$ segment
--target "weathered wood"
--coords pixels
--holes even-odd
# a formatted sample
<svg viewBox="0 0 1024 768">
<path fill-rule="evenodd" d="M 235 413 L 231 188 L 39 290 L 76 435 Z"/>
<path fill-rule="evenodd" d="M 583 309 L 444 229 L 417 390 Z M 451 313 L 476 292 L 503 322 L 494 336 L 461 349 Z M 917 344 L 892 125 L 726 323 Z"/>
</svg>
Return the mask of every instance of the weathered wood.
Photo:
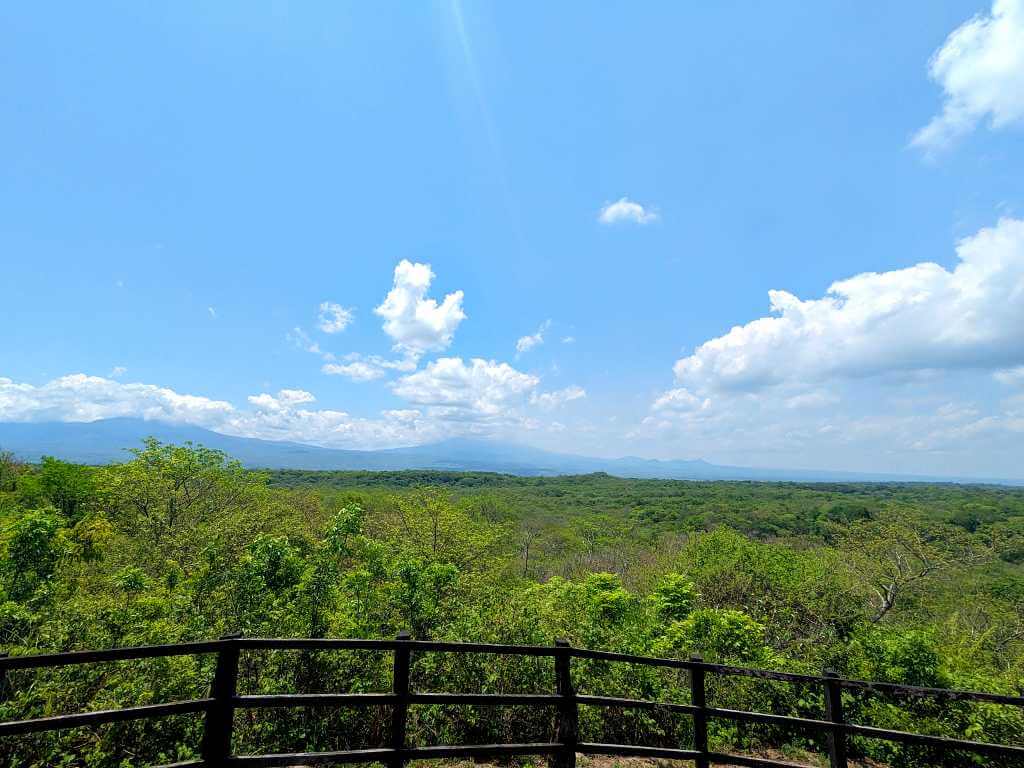
<svg viewBox="0 0 1024 768">
<path fill-rule="evenodd" d="M 227 766 L 231 756 L 234 714 L 234 701 L 237 691 L 239 647 L 236 641 L 241 635 L 235 634 L 220 638 L 225 642 L 219 647 L 214 678 L 212 684 L 210 697 L 213 701 L 206 710 L 206 714 L 201 754 L 206 768 L 223 768 Z"/>
<path fill-rule="evenodd" d="M 6 702 L 11 697 L 12 691 L 9 679 L 8 679 L 6 667 L 0 667 L 0 703 Z M 6 652 L 0 652 L 0 660 L 8 658 L 9 654 Z"/>
<path fill-rule="evenodd" d="M 224 644 L 222 640 L 166 645 L 132 647 L 101 650 L 74 651 L 61 653 L 14 656 L 7 655 L 0 657 L 0 670 L 42 668 L 48 668 L 90 663 L 98 663 L 159 657 L 203 654 L 218 652 Z"/>
<path fill-rule="evenodd" d="M 391 738 L 392 755 L 388 759 L 389 768 L 403 768 L 405 761 L 402 756 L 402 751 L 406 749 L 406 734 L 410 687 L 410 660 L 411 654 L 408 642 L 410 638 L 409 632 L 403 631 L 398 634 L 396 639 L 401 643 L 394 649 L 392 692 L 395 697 L 395 701 L 392 707 Z"/>
<path fill-rule="evenodd" d="M 20 721 L 11 721 L 0 723 L 0 737 L 5 737 L 110 723 L 154 718 L 207 711 L 208 707 L 213 703 L 213 699 L 199 699 L 116 709 L 45 717 Z"/>
<path fill-rule="evenodd" d="M 825 718 L 839 726 L 830 730 L 827 735 L 828 752 L 830 768 L 848 768 L 846 739 L 846 733 L 841 726 L 844 724 L 844 717 L 842 701 L 842 689 L 838 681 L 837 673 L 827 668 L 823 673 L 825 680 Z"/>
<path fill-rule="evenodd" d="M 697 753 L 695 760 L 695 768 L 709 768 L 708 735 L 707 723 L 705 673 L 702 656 L 692 655 L 690 660 L 694 663 L 690 670 L 691 694 L 691 704 L 695 709 L 693 716 L 694 738 L 694 749 Z"/>
<path fill-rule="evenodd" d="M 553 761 L 554 768 L 575 768 L 577 747 L 579 739 L 578 716 L 578 708 L 571 673 L 571 647 L 568 640 L 560 639 L 555 641 L 555 646 L 561 651 L 555 658 L 556 693 L 559 698 L 556 734 L 556 741 L 563 746 L 556 754 Z"/>
<path fill-rule="evenodd" d="M 250 639 L 230 636 L 207 642 L 15 657 L 0 655 L 0 699 L 4 695 L 7 671 L 216 652 L 218 657 L 210 698 L 0 723 L 0 737 L 169 715 L 206 712 L 200 760 L 179 764 L 218 768 L 228 765 L 275 765 L 384 762 L 393 768 L 402 768 L 407 760 L 443 757 L 482 757 L 524 754 L 550 755 L 558 768 L 574 768 L 576 753 L 635 755 L 694 760 L 698 768 L 716 764 L 759 766 L 793 766 L 788 762 L 710 752 L 708 744 L 708 718 L 812 729 L 827 734 L 831 768 L 847 768 L 846 743 L 849 735 L 1020 760 L 1024 758 L 1024 748 L 897 731 L 845 722 L 841 695 L 843 688 L 870 694 L 935 698 L 939 701 L 980 701 L 1017 706 L 1024 704 L 1024 697 L 843 679 L 828 671 L 822 676 L 785 673 L 706 663 L 698 655 L 686 660 L 657 658 L 573 648 L 564 640 L 551 647 L 414 641 L 404 632 L 396 640 Z M 391 747 L 340 752 L 232 756 L 233 715 L 236 708 L 283 707 L 367 707 L 392 705 Z M 395 653 L 392 693 L 347 694 L 341 693 L 237 696 L 238 660 L 241 649 L 270 649 L 369 650 Z M 408 707 L 412 703 L 469 705 L 555 706 L 557 710 L 557 742 L 535 744 L 465 745 L 412 748 L 406 747 Z M 489 653 L 554 658 L 556 694 L 411 693 L 410 689 L 411 655 L 414 651 L 449 653 Z M 653 709 L 661 707 L 694 717 L 694 750 L 678 750 L 638 745 L 592 744 L 579 742 L 578 706 L 591 706 Z M 689 670 L 692 701 L 688 704 L 575 694 L 570 663 L 573 658 L 652 665 Z M 826 714 L 823 720 L 706 706 L 706 675 L 739 675 L 801 685 L 812 683 L 825 688 Z"/>
</svg>

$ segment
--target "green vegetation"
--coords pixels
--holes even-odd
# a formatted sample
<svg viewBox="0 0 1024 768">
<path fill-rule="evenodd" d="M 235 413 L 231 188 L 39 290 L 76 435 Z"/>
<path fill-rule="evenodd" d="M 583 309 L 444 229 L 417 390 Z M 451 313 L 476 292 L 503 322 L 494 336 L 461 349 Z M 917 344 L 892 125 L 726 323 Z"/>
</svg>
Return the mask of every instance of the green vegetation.
<svg viewBox="0 0 1024 768">
<path fill-rule="evenodd" d="M 680 657 L 699 652 L 712 661 L 817 673 L 827 665 L 850 677 L 1016 693 L 1024 680 L 1024 489 L 932 485 L 701 483 L 626 480 L 603 476 L 519 478 L 477 473 L 250 473 L 213 450 L 151 442 L 126 464 L 92 469 L 49 459 L 30 467 L 0 453 L 0 643 L 14 654 L 208 639 L 239 630 L 250 636 L 389 637 L 406 628 L 417 638 L 543 644 L 564 636 L 579 646 Z M 180 657 L 9 674 L 4 720 L 206 696 L 212 658 Z M 12 766 L 136 766 L 191 758 L 200 742 L 200 718 L 191 716 L 72 730 L 0 741 L 0 764 Z M 243 693 L 387 690 L 391 658 L 372 652 L 246 652 L 240 684 Z M 387 733 L 386 711 L 253 710 L 238 715 L 239 752 L 354 748 L 382 743 Z M 846 701 L 851 719 L 873 725 L 1007 743 L 1024 743 L 1024 715 L 1015 709 L 983 704 L 890 701 L 858 695 Z M 417 655 L 412 684 L 422 691 L 545 692 L 551 687 L 550 660 Z M 414 706 L 409 736 L 421 744 L 547 740 L 552 717 L 545 711 Z M 658 711 L 584 709 L 580 716 L 585 740 L 680 746 L 690 739 L 688 718 Z M 671 671 L 580 661 L 575 680 L 581 692 L 686 702 L 687 680 Z M 820 691 L 750 679 L 711 688 L 714 705 L 820 717 Z M 712 746 L 747 751 L 770 745 L 791 750 L 821 750 L 821 742 L 771 726 L 713 723 Z M 999 765 L 995 762 L 854 738 L 854 751 L 893 766 Z"/>
</svg>

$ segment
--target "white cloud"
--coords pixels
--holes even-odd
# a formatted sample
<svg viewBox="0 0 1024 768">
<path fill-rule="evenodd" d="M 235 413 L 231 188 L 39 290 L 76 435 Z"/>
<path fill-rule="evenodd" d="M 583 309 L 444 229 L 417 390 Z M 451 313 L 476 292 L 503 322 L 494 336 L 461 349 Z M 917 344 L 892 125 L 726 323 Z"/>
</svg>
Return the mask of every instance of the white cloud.
<svg viewBox="0 0 1024 768">
<path fill-rule="evenodd" d="M 942 86 L 945 95 L 944 110 L 914 136 L 912 143 L 930 153 L 946 148 L 973 129 L 988 117 L 994 130 L 1024 121 L 1024 0 L 995 0 L 990 15 L 978 15 L 957 28 L 933 56 L 929 64 L 930 77 Z"/>
<path fill-rule="evenodd" d="M 305 331 L 299 327 L 295 327 L 286 334 L 286 339 L 297 348 L 314 354 L 321 355 L 322 353 L 318 343 L 313 341 Z"/>
<path fill-rule="evenodd" d="M 322 368 L 323 373 L 331 375 L 341 375 L 358 382 L 364 382 L 383 378 L 390 371 L 411 372 L 417 368 L 417 360 L 410 356 L 392 361 L 376 355 L 364 355 L 357 353 L 352 353 L 344 356 L 344 364 L 325 364 Z"/>
<path fill-rule="evenodd" d="M 694 412 L 708 409 L 711 404 L 710 399 L 698 397 L 687 389 L 682 387 L 670 390 L 657 397 L 651 408 L 656 411 L 687 412 Z"/>
<path fill-rule="evenodd" d="M 19 422 L 69 421 L 85 422 L 108 418 L 125 417 L 195 425 L 226 434 L 274 440 L 292 440 L 331 447 L 374 448 L 408 445 L 438 439 L 450 433 L 435 420 L 419 419 L 416 411 L 385 411 L 376 419 L 359 418 L 342 411 L 326 409 L 314 410 L 303 407 L 315 401 L 313 395 L 303 390 L 283 389 L 275 395 L 264 393 L 246 398 L 252 410 L 242 410 L 225 401 L 178 393 L 168 388 L 139 383 L 127 384 L 100 377 L 72 373 L 39 386 L 15 382 L 8 378 L 0 378 L 0 421 Z"/>
<path fill-rule="evenodd" d="M 586 392 L 581 386 L 573 385 L 560 390 L 542 393 L 534 393 L 530 399 L 531 404 L 536 405 L 544 409 L 549 410 L 554 409 L 563 405 L 568 402 L 586 397 Z"/>
<path fill-rule="evenodd" d="M 1024 397 L 991 395 L 993 380 L 1012 387 L 1024 381 L 1024 221 L 1005 219 L 957 243 L 958 262 L 949 270 L 931 262 L 889 272 L 864 274 L 835 283 L 823 298 L 803 300 L 783 291 L 770 292 L 774 316 L 761 317 L 704 343 L 675 363 L 676 386 L 653 399 L 648 415 L 626 437 L 677 455 L 689 453 L 723 463 L 995 477 L 1021 477 L 1012 457 L 1019 455 L 1024 427 Z M 964 401 L 965 392 L 982 400 Z"/>
<path fill-rule="evenodd" d="M 382 368 L 366 362 L 358 361 L 344 364 L 329 363 L 322 366 L 322 372 L 329 375 L 339 375 L 350 379 L 355 382 L 366 382 L 378 379 L 385 376 L 385 372 Z"/>
<path fill-rule="evenodd" d="M 544 336 L 551 324 L 551 320 L 545 320 L 534 334 L 521 337 L 516 341 L 516 352 L 518 356 L 544 343 Z"/>
<path fill-rule="evenodd" d="M 439 418 L 453 420 L 507 418 L 517 418 L 514 410 L 539 383 L 538 377 L 518 371 L 507 364 L 475 358 L 467 364 L 460 358 L 441 358 L 428 364 L 424 370 L 403 377 L 391 386 L 395 394 L 414 404 L 429 407 L 429 414 Z"/>
<path fill-rule="evenodd" d="M 269 411 L 280 411 L 289 409 L 299 405 L 315 402 L 315 397 L 310 393 L 304 390 L 282 389 L 275 396 L 265 393 L 247 398 L 248 402 L 260 410 Z"/>
<path fill-rule="evenodd" d="M 505 363 L 476 359 L 466 362 L 458 358 L 441 358 L 417 373 L 406 375 L 391 386 L 396 395 L 406 400 L 409 406 L 385 410 L 372 418 L 359 417 L 340 410 L 312 407 L 317 398 L 303 389 L 282 389 L 273 394 L 266 392 L 249 396 L 243 409 L 226 401 L 176 392 L 168 388 L 139 383 L 126 384 L 111 379 L 80 374 L 67 375 L 38 386 L 0 378 L 0 422 L 87 421 L 123 417 L 196 425 L 224 434 L 273 440 L 288 440 L 330 447 L 370 449 L 419 444 L 457 435 L 519 435 L 522 429 L 539 429 L 545 425 L 521 412 L 540 379 L 518 371 Z M 382 361 L 404 366 L 401 361 Z"/>
<path fill-rule="evenodd" d="M 138 383 L 121 383 L 108 379 L 79 373 L 60 377 L 40 386 L 16 383 L 7 378 L 0 378 L 0 421 L 63 421 L 84 422 L 108 418 L 129 417 L 201 424 L 217 423 L 235 410 L 230 403 L 191 395 L 183 395 L 167 388 Z"/>
<path fill-rule="evenodd" d="M 997 371 L 994 375 L 997 381 L 1009 385 L 1019 385 L 1024 386 L 1024 365 L 1014 368 Z"/>
<path fill-rule="evenodd" d="M 127 372 L 127 368 L 123 366 L 114 366 L 111 371 L 110 376 L 112 378 L 117 378 L 123 375 Z"/>
<path fill-rule="evenodd" d="M 403 259 L 395 268 L 393 286 L 383 302 L 373 311 L 384 319 L 384 331 L 393 339 L 395 349 L 412 356 L 419 356 L 426 352 L 442 350 L 450 345 L 456 328 L 466 316 L 462 308 L 463 291 L 456 291 L 447 295 L 441 304 L 426 296 L 435 275 L 428 264 L 412 263 Z"/>
<path fill-rule="evenodd" d="M 635 202 L 630 201 L 626 196 L 615 202 L 607 204 L 600 210 L 598 217 L 599 222 L 606 225 L 628 222 L 643 225 L 655 221 L 658 217 L 656 213 Z"/>
<path fill-rule="evenodd" d="M 561 343 L 566 344 L 570 344 L 575 343 L 576 340 L 575 337 L 570 335 L 571 336 L 565 336 L 561 338 Z"/>
<path fill-rule="evenodd" d="M 1024 221 L 1007 218 L 957 243 L 959 262 L 951 272 L 932 262 L 883 273 L 867 273 L 834 283 L 824 298 L 803 300 L 785 291 L 769 291 L 773 317 L 762 317 L 701 345 L 690 355 L 677 361 L 674 368 L 678 383 L 698 393 L 732 390 L 753 392 L 790 382 L 810 386 L 830 378 L 857 378 L 890 372 L 969 368 L 998 369 L 1024 363 Z"/>
<path fill-rule="evenodd" d="M 334 334 L 342 331 L 354 320 L 354 309 L 345 307 L 325 300 L 319 305 L 318 326 L 323 333 Z"/>
</svg>

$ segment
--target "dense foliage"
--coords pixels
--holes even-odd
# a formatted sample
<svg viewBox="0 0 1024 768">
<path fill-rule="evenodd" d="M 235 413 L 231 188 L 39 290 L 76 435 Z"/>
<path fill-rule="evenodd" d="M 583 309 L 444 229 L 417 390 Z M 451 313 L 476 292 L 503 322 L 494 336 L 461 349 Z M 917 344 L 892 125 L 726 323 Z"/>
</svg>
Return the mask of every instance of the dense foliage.
<svg viewBox="0 0 1024 768">
<path fill-rule="evenodd" d="M 610 477 L 520 478 L 474 473 L 250 473 L 213 450 L 150 442 L 128 463 L 95 469 L 49 459 L 30 467 L 0 453 L 0 642 L 13 654 L 207 639 L 238 630 L 250 636 L 389 637 L 406 628 L 418 638 L 545 644 L 564 636 L 577 645 L 668 657 L 700 653 L 715 661 L 814 673 L 827 666 L 857 678 L 1017 693 L 1024 674 L 1024 490 L 934 485 L 703 483 L 624 480 Z M 11 719 L 205 696 L 213 659 L 188 656 L 8 674 L 0 718 Z M 0 742 L 1 764 L 13 766 L 135 766 L 194 757 L 202 728 L 197 716 L 59 731 Z M 252 652 L 242 656 L 241 692 L 382 691 L 390 686 L 390 657 L 372 652 Z M 250 710 L 237 717 L 239 752 L 368 747 L 387 738 L 386 712 Z M 1024 719 L 1016 709 L 991 705 L 898 701 L 859 695 L 846 700 L 852 719 L 874 725 L 1011 743 L 1024 742 Z M 419 655 L 412 682 L 419 690 L 546 692 L 553 683 L 549 660 Z M 412 709 L 411 737 L 420 744 L 549 739 L 550 712 L 419 706 Z M 689 719 L 658 711 L 582 708 L 585 739 L 684 746 L 691 737 Z M 651 668 L 579 662 L 575 682 L 583 692 L 686 702 L 686 678 Z M 819 717 L 823 707 L 819 691 L 754 680 L 714 686 L 709 699 L 714 705 Z M 804 734 L 714 722 L 712 746 L 750 751 L 769 745 L 797 751 L 822 747 Z M 999 764 L 877 741 L 854 740 L 854 751 L 896 766 Z"/>
</svg>

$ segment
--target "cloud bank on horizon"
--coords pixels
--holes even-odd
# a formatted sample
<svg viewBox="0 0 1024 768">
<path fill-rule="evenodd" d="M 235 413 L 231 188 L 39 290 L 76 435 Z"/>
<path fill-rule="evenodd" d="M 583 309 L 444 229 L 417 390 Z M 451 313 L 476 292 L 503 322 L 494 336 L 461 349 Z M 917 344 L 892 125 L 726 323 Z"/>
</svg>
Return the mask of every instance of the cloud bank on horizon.
<svg viewBox="0 0 1024 768">
<path fill-rule="evenodd" d="M 957 264 L 949 270 L 932 261 L 889 272 L 860 274 L 836 281 L 822 298 L 802 299 L 781 289 L 769 292 L 771 313 L 705 342 L 673 365 L 677 387 L 658 393 L 650 402 L 648 414 L 630 428 L 631 439 L 669 435 L 723 448 L 752 440 L 780 447 L 813 439 L 882 444 L 901 438 L 907 450 L 932 450 L 973 440 L 1017 439 L 1024 434 L 1024 220 L 1005 218 L 956 243 Z M 0 377 L 0 413 L 6 421 L 82 421 L 127 416 L 193 424 L 235 435 L 306 442 L 332 447 L 376 448 L 419 443 L 456 435 L 507 435 L 565 430 L 564 422 L 549 420 L 551 412 L 588 397 L 579 384 L 545 391 L 540 376 L 489 358 L 438 357 L 419 369 L 416 362 L 357 355 L 352 362 L 324 365 L 324 373 L 344 373 L 356 381 L 374 381 L 398 373 L 385 387 L 404 404 L 366 419 L 340 410 L 315 408 L 315 395 L 299 388 L 248 396 L 246 408 L 199 394 L 182 394 L 165 387 L 79 373 L 60 377 L 37 387 Z M 401 262 L 395 273 L 395 286 L 384 303 L 385 331 L 398 348 L 423 356 L 429 348 L 447 348 L 463 318 L 461 291 L 439 304 L 425 296 L 433 275 L 429 265 Z M 969 402 L 949 401 L 930 391 L 943 374 L 987 378 L 1004 392 L 997 409 L 986 412 Z M 865 396 L 858 388 L 888 390 L 889 403 L 869 396 L 870 417 L 860 412 Z M 913 409 L 894 394 L 908 385 L 918 393 Z"/>
<path fill-rule="evenodd" d="M 656 396 L 635 435 L 670 434 L 697 439 L 755 440 L 781 447 L 812 440 L 874 443 L 878 450 L 898 445 L 907 450 L 947 450 L 980 439 L 1014 445 L 1024 436 L 1024 267 L 1024 220 L 1005 218 L 956 244 L 958 264 L 950 271 L 935 263 L 922 263 L 905 269 L 858 275 L 832 283 L 825 297 L 803 300 L 781 289 L 769 292 L 771 315 L 751 321 L 705 342 L 673 365 L 677 386 Z M 985 376 L 1004 388 L 996 408 L 983 411 L 968 398 L 964 403 L 943 399 L 940 385 L 956 377 L 976 388 Z"/>
</svg>

